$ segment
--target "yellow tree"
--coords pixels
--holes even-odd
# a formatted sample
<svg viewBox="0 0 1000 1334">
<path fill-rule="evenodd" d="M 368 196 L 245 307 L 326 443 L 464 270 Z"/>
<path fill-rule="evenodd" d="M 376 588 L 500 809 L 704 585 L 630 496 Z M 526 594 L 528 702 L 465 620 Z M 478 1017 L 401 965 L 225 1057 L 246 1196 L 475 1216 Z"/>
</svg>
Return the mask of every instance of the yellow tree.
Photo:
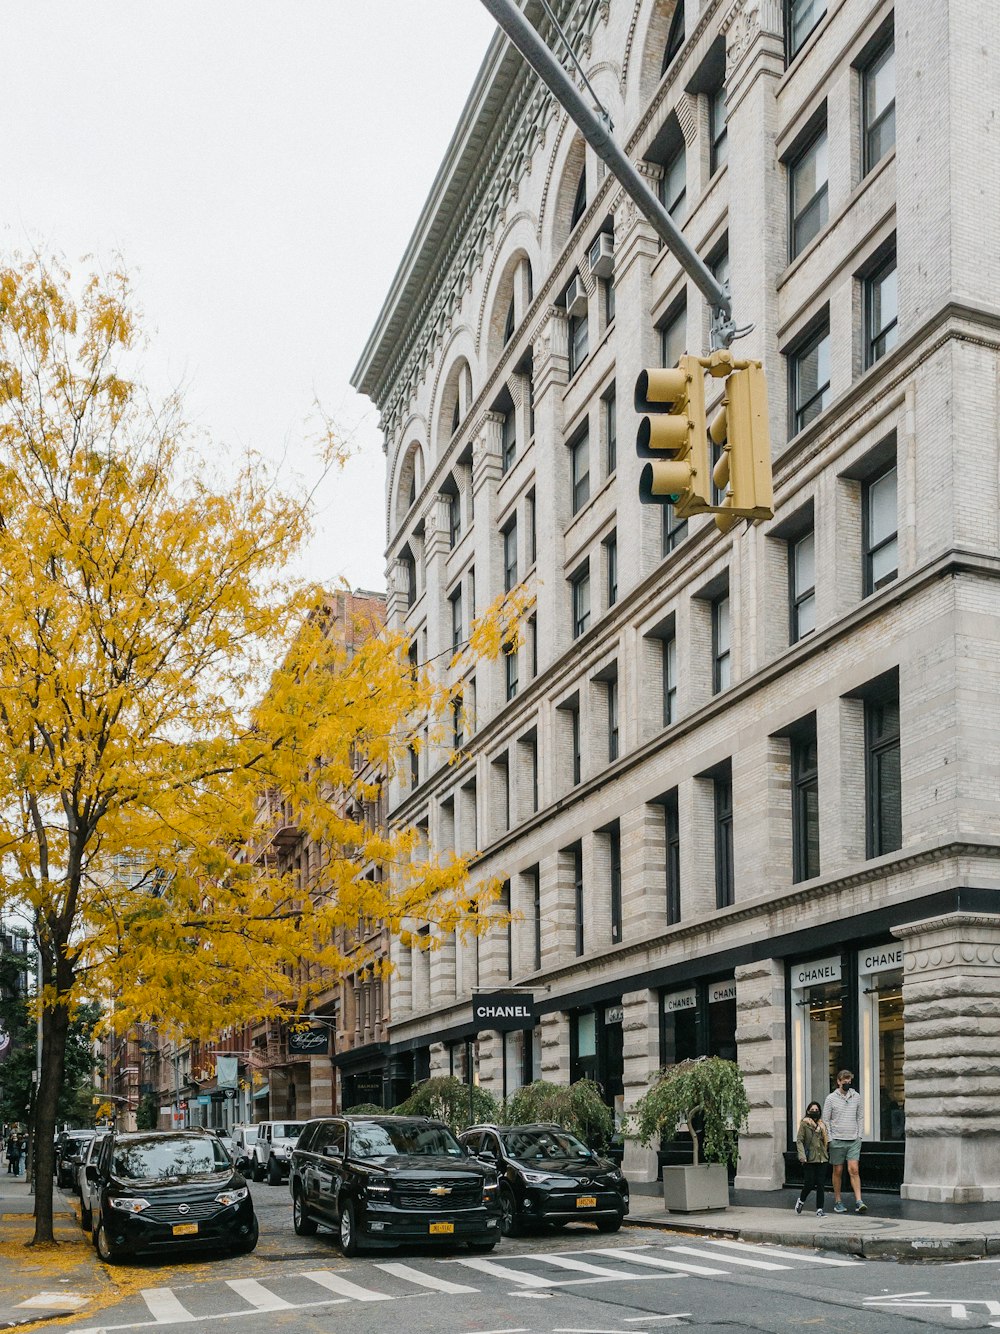
<svg viewBox="0 0 1000 1334">
<path fill-rule="evenodd" d="M 0 269 L 0 756 L 0 904 L 15 903 L 32 915 L 40 958 L 42 1065 L 35 1117 L 36 1168 L 35 1243 L 52 1241 L 53 1135 L 69 1018 L 83 996 L 113 994 L 116 1025 L 155 1021 L 190 1036 L 308 1003 L 309 994 L 291 982 L 289 963 L 316 963 L 317 977 L 348 966 L 333 943 L 361 911 L 399 934 L 416 919 L 447 930 L 483 930 L 482 904 L 494 887 L 470 884 L 468 864 L 449 853 L 414 858 L 417 831 L 374 832 L 344 817 L 340 795 L 358 783 L 358 755 L 386 771 L 447 707 L 448 691 L 427 673 L 412 673 L 400 636 L 371 636 L 349 654 L 325 631 L 323 597 L 285 574 L 308 533 L 308 507 L 279 487 L 258 459 L 245 460 L 225 486 L 188 446 L 177 401 L 154 406 L 129 370 L 141 341 L 126 275 L 90 277 L 75 295 L 70 274 L 37 258 Z M 300 825 L 328 849 L 321 893 L 314 894 L 249 856 L 260 789 L 275 788 L 294 804 Z M 517 618 L 516 601 L 492 610 L 477 632 L 476 652 L 497 653 Z M 392 869 L 381 881 L 360 880 L 358 867 L 373 862 Z"/>
</svg>

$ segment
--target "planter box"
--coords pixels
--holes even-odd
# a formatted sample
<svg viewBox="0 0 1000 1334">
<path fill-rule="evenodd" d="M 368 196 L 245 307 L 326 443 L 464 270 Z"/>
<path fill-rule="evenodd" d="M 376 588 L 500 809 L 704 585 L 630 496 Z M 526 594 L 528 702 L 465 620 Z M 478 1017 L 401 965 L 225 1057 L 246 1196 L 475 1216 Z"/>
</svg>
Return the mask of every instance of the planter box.
<svg viewBox="0 0 1000 1334">
<path fill-rule="evenodd" d="M 682 1166 L 668 1166 L 663 1168 L 663 1191 L 665 1210 L 672 1212 L 698 1212 L 725 1209 L 729 1204 L 729 1187 L 727 1170 L 725 1164 L 701 1164 Z"/>
</svg>

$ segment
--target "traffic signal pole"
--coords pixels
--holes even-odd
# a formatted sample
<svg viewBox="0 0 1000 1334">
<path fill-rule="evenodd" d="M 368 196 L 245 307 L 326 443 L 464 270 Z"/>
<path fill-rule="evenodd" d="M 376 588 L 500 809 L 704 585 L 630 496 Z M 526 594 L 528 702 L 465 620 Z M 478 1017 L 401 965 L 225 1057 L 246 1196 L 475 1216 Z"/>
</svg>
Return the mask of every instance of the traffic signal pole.
<svg viewBox="0 0 1000 1334">
<path fill-rule="evenodd" d="M 510 40 L 568 113 L 585 138 L 703 294 L 711 310 L 711 350 L 728 348 L 740 332 L 734 322 L 728 280 L 721 284 L 688 242 L 667 211 L 612 136 L 610 120 L 590 107 L 536 30 L 531 26 L 513 0 L 481 0 L 484 5 Z"/>
</svg>

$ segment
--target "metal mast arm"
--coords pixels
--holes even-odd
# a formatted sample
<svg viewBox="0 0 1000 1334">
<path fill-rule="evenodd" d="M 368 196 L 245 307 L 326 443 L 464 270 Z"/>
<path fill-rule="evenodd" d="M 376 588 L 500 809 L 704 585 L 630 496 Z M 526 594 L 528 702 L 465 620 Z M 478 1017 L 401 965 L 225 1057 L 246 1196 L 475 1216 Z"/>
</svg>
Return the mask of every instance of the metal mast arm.
<svg viewBox="0 0 1000 1334">
<path fill-rule="evenodd" d="M 688 242 L 660 201 L 610 134 L 608 125 L 583 99 L 575 85 L 513 0 L 482 0 L 483 4 L 525 59 L 551 91 L 578 127 L 586 140 L 606 165 L 671 252 L 700 289 L 712 311 L 713 344 L 728 348 L 736 334 L 728 283 L 722 285 Z"/>
</svg>

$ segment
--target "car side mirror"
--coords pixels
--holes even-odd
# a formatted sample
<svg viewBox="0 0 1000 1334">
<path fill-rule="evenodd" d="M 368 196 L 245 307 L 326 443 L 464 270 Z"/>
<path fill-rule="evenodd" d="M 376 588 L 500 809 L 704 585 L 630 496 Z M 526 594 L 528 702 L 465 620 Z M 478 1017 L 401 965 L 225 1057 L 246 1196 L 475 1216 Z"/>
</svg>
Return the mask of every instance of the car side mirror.
<svg viewBox="0 0 1000 1334">
<path fill-rule="evenodd" d="M 478 1158 L 482 1161 L 492 1163 L 496 1163 L 496 1155 L 492 1150 L 486 1149 L 482 1149 L 478 1155 Z"/>
<path fill-rule="evenodd" d="M 98 1180 L 98 1167 L 94 1164 L 90 1164 L 86 1168 L 85 1173 L 87 1181 L 93 1183 Z"/>
</svg>

